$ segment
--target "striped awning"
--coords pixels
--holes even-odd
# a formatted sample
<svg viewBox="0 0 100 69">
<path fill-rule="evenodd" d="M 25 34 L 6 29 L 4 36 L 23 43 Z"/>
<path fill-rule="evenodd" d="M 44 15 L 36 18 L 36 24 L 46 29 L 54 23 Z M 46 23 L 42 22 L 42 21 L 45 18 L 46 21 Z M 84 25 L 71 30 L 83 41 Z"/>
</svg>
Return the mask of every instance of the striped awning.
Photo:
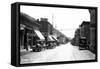
<svg viewBox="0 0 100 69">
<path fill-rule="evenodd" d="M 41 40 L 45 40 L 44 36 L 42 34 L 39 30 L 34 30 L 37 35 Z"/>
</svg>

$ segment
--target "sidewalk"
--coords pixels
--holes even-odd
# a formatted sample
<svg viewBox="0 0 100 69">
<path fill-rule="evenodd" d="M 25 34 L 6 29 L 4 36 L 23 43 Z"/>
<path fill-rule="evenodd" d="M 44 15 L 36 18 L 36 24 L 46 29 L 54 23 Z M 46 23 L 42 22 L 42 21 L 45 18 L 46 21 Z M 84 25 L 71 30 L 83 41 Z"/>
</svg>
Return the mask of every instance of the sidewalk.
<svg viewBox="0 0 100 69">
<path fill-rule="evenodd" d="M 31 52 L 32 49 L 28 48 L 28 52 L 26 49 L 21 48 L 20 51 L 20 56 L 25 55 L 26 55 Z"/>
</svg>

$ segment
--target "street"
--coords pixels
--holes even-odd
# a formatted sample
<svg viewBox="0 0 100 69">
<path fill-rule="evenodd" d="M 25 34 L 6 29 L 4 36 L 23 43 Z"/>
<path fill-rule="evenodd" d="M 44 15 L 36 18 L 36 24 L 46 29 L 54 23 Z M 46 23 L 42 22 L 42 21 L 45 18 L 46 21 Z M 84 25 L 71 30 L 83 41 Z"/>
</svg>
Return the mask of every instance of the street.
<svg viewBox="0 0 100 69">
<path fill-rule="evenodd" d="M 57 46 L 57 47 L 53 49 L 49 49 L 39 52 L 29 52 L 26 54 L 24 54 L 20 56 L 21 60 L 21 64 L 28 63 L 35 63 L 46 62 L 50 62 L 65 61 L 69 61 L 84 60 L 88 60 L 95 59 L 95 54 L 94 54 L 87 50 L 78 50 L 78 46 L 73 46 L 69 43 L 65 44 L 63 44 L 59 46 Z"/>
</svg>

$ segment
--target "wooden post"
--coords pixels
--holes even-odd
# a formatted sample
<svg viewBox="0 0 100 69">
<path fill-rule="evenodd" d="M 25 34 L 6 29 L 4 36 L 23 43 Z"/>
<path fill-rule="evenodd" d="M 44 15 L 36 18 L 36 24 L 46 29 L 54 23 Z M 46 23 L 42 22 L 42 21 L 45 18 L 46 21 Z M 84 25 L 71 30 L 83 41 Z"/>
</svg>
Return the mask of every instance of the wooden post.
<svg viewBox="0 0 100 69">
<path fill-rule="evenodd" d="M 32 32 L 31 39 L 32 39 L 31 46 L 33 46 L 33 30 L 32 28 Z"/>
</svg>

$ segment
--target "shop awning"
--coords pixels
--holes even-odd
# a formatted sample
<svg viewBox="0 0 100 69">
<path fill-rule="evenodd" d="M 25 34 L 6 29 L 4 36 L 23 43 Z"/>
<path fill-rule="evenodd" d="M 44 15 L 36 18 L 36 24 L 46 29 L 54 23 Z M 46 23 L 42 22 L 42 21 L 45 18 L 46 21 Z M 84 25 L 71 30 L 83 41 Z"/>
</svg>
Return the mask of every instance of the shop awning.
<svg viewBox="0 0 100 69">
<path fill-rule="evenodd" d="M 54 36 L 52 36 L 53 39 L 57 41 L 57 38 Z"/>
<path fill-rule="evenodd" d="M 48 34 L 48 41 L 55 41 L 50 34 L 49 36 Z"/>
<path fill-rule="evenodd" d="M 34 30 L 37 35 L 41 40 L 45 40 L 44 36 L 42 34 L 39 30 Z"/>
</svg>

